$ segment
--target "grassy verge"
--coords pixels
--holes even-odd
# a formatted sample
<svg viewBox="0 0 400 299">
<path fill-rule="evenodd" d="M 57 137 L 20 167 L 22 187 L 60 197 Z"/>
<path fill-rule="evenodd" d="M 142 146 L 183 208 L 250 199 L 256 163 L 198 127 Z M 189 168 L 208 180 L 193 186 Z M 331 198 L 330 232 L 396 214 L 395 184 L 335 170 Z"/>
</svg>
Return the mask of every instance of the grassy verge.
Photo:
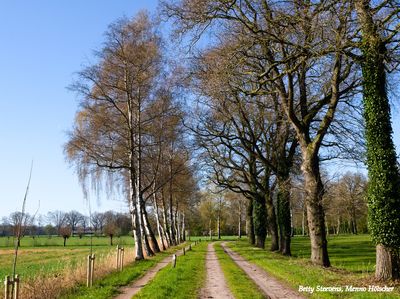
<svg viewBox="0 0 400 299">
<path fill-rule="evenodd" d="M 182 244 L 171 248 L 154 256 L 141 261 L 136 261 L 124 267 L 122 272 L 116 271 L 100 279 L 95 281 L 92 288 L 87 288 L 86 285 L 80 284 L 69 290 L 62 296 L 59 298 L 66 299 L 78 298 L 83 299 L 103 299 L 110 298 L 117 294 L 120 288 L 127 285 L 145 274 L 147 270 L 148 270 L 154 266 L 163 259 L 184 246 L 186 244 Z"/>
<path fill-rule="evenodd" d="M 333 267 L 330 269 L 324 269 L 320 267 L 312 265 L 308 260 L 309 256 L 303 258 L 307 249 L 309 242 L 306 238 L 294 239 L 293 246 L 294 257 L 285 257 L 279 254 L 264 250 L 252 247 L 246 241 L 239 241 L 228 243 L 229 247 L 240 254 L 248 260 L 261 267 L 294 289 L 298 290 L 300 286 L 314 287 L 314 293 L 302 292 L 303 295 L 312 298 L 400 298 L 399 284 L 395 285 L 394 291 L 389 293 L 384 293 L 363 291 L 357 292 L 346 290 L 346 286 L 361 287 L 366 287 L 368 291 L 369 285 L 383 285 L 373 282 L 371 275 L 371 266 L 370 259 L 374 249 L 370 243 L 367 236 L 342 236 L 330 241 L 330 255 Z M 344 292 L 335 292 L 330 290 L 324 291 L 317 291 L 317 286 L 324 287 L 341 287 Z"/>
<path fill-rule="evenodd" d="M 204 282 L 206 273 L 205 268 L 205 258 L 207 250 L 207 242 L 199 242 L 196 246 L 192 246 L 192 251 L 188 251 L 185 256 L 179 256 L 177 260 L 177 265 L 175 269 L 168 266 L 161 270 L 152 281 L 141 290 L 134 298 L 162 299 L 167 298 L 181 299 L 198 298 L 198 293 Z"/>
<path fill-rule="evenodd" d="M 219 261 L 227 282 L 229 288 L 233 294 L 235 298 L 240 299 L 246 299 L 250 298 L 259 299 L 266 298 L 258 288 L 256 284 L 247 276 L 243 270 L 238 267 L 235 263 L 223 250 L 220 244 L 216 244 L 214 247 Z"/>
</svg>

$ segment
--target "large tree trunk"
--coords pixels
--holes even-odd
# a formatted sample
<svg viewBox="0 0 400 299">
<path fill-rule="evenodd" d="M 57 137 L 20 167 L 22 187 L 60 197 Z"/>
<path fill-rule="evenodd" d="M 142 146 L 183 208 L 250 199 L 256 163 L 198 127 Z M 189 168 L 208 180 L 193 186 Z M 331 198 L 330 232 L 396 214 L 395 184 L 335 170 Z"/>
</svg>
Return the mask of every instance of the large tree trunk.
<svg viewBox="0 0 400 299">
<path fill-rule="evenodd" d="M 159 238 L 160 243 L 163 251 L 164 250 L 166 249 L 164 242 L 164 240 L 162 232 L 161 233 L 162 228 L 159 215 L 158 203 L 157 202 L 156 194 L 154 192 L 153 197 L 153 202 L 155 211 L 156 221 L 157 231 Z"/>
<path fill-rule="evenodd" d="M 175 214 L 175 221 L 177 236 L 177 244 L 181 243 L 182 239 L 181 232 L 181 224 L 180 226 L 181 219 L 181 215 L 179 211 L 178 212 L 178 207 L 176 207 L 177 211 Z"/>
<path fill-rule="evenodd" d="M 302 235 L 305 236 L 306 234 L 306 217 L 307 219 L 306 211 L 305 202 L 304 204 L 302 214 Z"/>
<path fill-rule="evenodd" d="M 132 224 L 133 234 L 135 245 L 134 249 L 135 253 L 135 260 L 140 260 L 144 259 L 142 244 L 142 238 L 140 226 L 140 205 L 139 201 L 135 197 L 134 190 L 134 186 L 135 178 L 133 172 L 131 170 L 130 181 L 129 195 L 130 199 L 129 206 L 131 216 Z"/>
<path fill-rule="evenodd" d="M 169 198 L 168 196 L 169 202 L 169 216 L 170 224 L 169 222 L 170 228 L 169 226 L 170 230 L 169 232 L 172 246 L 173 245 L 177 245 L 176 238 L 176 232 L 174 224 L 173 202 L 173 186 L 172 161 L 172 157 L 170 157 L 169 164 Z"/>
<path fill-rule="evenodd" d="M 238 237 L 240 240 L 241 236 L 241 230 L 242 214 L 242 203 L 243 202 L 239 201 L 239 211 L 238 226 Z"/>
<path fill-rule="evenodd" d="M 136 208 L 135 208 L 133 212 L 131 214 L 133 226 L 133 235 L 135 243 L 135 248 L 134 246 L 135 254 L 135 260 L 140 260 L 144 259 L 142 244 L 142 239 L 140 231 L 140 222 L 139 224 Z"/>
<path fill-rule="evenodd" d="M 144 216 L 144 206 L 141 206 L 141 232 L 143 243 L 144 248 L 147 256 L 154 256 L 154 253 L 151 247 L 149 241 L 147 233 L 146 235 L 146 230 Z"/>
<path fill-rule="evenodd" d="M 147 212 L 144 205 L 143 208 L 143 215 L 145 230 L 149 240 L 150 246 L 152 249 L 154 253 L 156 253 L 160 252 L 160 248 L 158 244 L 157 240 L 149 222 Z"/>
<path fill-rule="evenodd" d="M 265 248 L 266 231 L 267 223 L 266 206 L 265 201 L 265 197 L 261 196 L 255 196 L 254 200 L 253 201 L 253 217 L 255 237 L 255 246 L 261 248 Z"/>
<path fill-rule="evenodd" d="M 386 247 L 379 243 L 376 247 L 376 275 L 375 275 L 378 280 L 382 280 L 384 281 L 392 279 L 396 279 L 400 278 L 399 276 L 400 264 L 399 249 L 395 250 L 391 248 Z"/>
<path fill-rule="evenodd" d="M 155 212 L 156 220 L 157 230 L 161 245 L 163 251 L 166 250 L 166 246 L 164 242 L 164 238 L 160 221 L 158 205 L 157 200 L 156 194 L 154 191 L 153 196 L 153 200 Z"/>
<path fill-rule="evenodd" d="M 169 234 L 169 229 L 167 213 L 167 208 L 165 203 L 163 191 L 162 192 L 162 198 L 161 196 L 162 202 L 162 206 L 163 224 L 164 231 L 168 247 L 172 246 L 171 238 Z"/>
<path fill-rule="evenodd" d="M 358 234 L 357 222 L 355 209 L 353 207 L 352 218 L 353 234 Z"/>
<path fill-rule="evenodd" d="M 367 161 L 369 181 L 368 186 L 369 226 L 372 237 L 376 245 L 376 266 L 375 277 L 380 280 L 398 279 L 400 275 L 398 251 L 400 247 L 400 175 L 397 166 L 396 153 L 392 138 L 392 129 L 389 102 L 386 87 L 386 80 L 385 59 L 387 55 L 385 36 L 381 36 L 380 28 L 374 19 L 372 9 L 368 0 L 359 0 L 355 2 L 357 14 L 362 34 L 362 44 L 361 49 L 363 57 L 362 65 L 363 79 L 363 97 L 367 154 Z"/>
<path fill-rule="evenodd" d="M 246 233 L 250 244 L 255 244 L 254 224 L 253 219 L 253 199 L 249 199 L 248 205 L 247 208 L 247 212 L 246 217 L 247 215 L 246 224 Z"/>
<path fill-rule="evenodd" d="M 182 235 L 182 241 L 185 242 L 186 240 L 186 232 L 185 217 L 185 212 L 183 212 L 182 215 L 182 229 L 181 227 Z"/>
<path fill-rule="evenodd" d="M 218 212 L 217 223 L 217 237 L 220 241 L 221 237 L 221 229 L 220 216 Z"/>
<path fill-rule="evenodd" d="M 280 237 L 280 246 L 279 251 L 284 255 L 291 256 L 291 250 L 290 246 L 291 242 L 291 223 L 290 200 L 290 185 L 288 176 L 284 177 L 278 176 L 277 181 L 278 179 L 278 189 L 277 202 L 278 218 Z"/>
<path fill-rule="evenodd" d="M 271 242 L 270 251 L 275 251 L 279 250 L 279 239 L 277 223 L 275 209 L 273 202 L 273 200 L 270 192 L 268 192 L 265 196 L 266 211 L 267 215 L 266 214 L 267 219 L 266 224 L 267 224 L 268 232 L 271 237 Z"/>
<path fill-rule="evenodd" d="M 174 224 L 174 220 L 173 205 L 172 194 L 172 190 L 170 190 L 169 199 L 169 218 L 170 222 L 169 224 L 170 230 L 169 235 L 170 233 L 171 244 L 173 245 L 177 245 L 176 240 L 176 236 Z"/>
<path fill-rule="evenodd" d="M 209 223 L 209 237 L 211 241 L 212 239 L 212 219 L 210 216 Z"/>
<path fill-rule="evenodd" d="M 319 171 L 319 160 L 317 155 L 308 155 L 308 149 L 302 149 L 303 157 L 302 169 L 305 179 L 305 187 L 306 195 L 305 199 L 307 211 L 307 216 L 311 246 L 311 261 L 312 263 L 326 267 L 330 267 L 330 264 L 327 247 L 326 230 L 324 220 L 325 217 L 322 202 L 324 190 Z"/>
<path fill-rule="evenodd" d="M 162 225 L 160 224 L 158 228 L 158 232 L 159 232 L 160 239 L 162 246 L 162 250 L 166 250 L 168 247 L 169 246 L 168 243 L 166 234 Z"/>
</svg>

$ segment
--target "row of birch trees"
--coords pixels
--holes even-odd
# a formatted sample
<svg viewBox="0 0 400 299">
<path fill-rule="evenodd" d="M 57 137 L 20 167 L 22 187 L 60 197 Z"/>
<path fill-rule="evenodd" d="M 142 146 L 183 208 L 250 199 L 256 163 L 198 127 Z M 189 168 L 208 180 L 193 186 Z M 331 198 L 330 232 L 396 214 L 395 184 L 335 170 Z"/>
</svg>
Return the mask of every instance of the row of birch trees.
<svg viewBox="0 0 400 299">
<path fill-rule="evenodd" d="M 69 134 L 69 139 L 65 146 L 65 152 L 68 159 L 75 166 L 85 191 L 90 191 L 90 185 L 98 190 L 105 188 L 107 193 L 116 192 L 127 198 L 133 229 L 136 259 L 143 259 L 145 255 L 150 256 L 171 245 L 175 245 L 185 239 L 185 212 L 194 196 L 195 184 L 193 172 L 189 164 L 190 156 L 185 140 L 185 134 L 181 124 L 183 112 L 175 96 L 177 92 L 173 70 L 163 52 L 163 42 L 153 22 L 146 13 L 140 13 L 132 19 L 122 19 L 109 26 L 102 49 L 96 52 L 96 61 L 79 72 L 77 81 L 70 88 L 79 95 L 80 105 L 73 128 Z M 149 213 L 153 213 L 157 225 L 150 225 Z"/>
</svg>

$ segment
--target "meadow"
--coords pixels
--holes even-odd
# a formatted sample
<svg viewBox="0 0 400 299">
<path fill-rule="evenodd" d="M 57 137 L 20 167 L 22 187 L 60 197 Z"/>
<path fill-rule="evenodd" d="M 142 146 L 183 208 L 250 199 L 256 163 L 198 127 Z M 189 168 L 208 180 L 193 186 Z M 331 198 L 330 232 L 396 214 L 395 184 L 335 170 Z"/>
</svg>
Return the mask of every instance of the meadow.
<svg viewBox="0 0 400 299">
<path fill-rule="evenodd" d="M 268 250 L 269 244 L 269 240 L 267 240 L 266 245 L 267 250 L 252 247 L 245 241 L 240 241 L 228 243 L 229 247 L 276 277 L 284 283 L 291 286 L 294 289 L 298 290 L 300 286 L 310 286 L 315 288 L 318 286 L 329 287 L 336 286 L 343 287 L 345 291 L 346 286 L 361 287 L 368 287 L 370 285 L 383 285 L 373 280 L 375 261 L 375 248 L 368 235 L 340 235 L 328 237 L 328 249 L 332 267 L 327 269 L 312 265 L 309 261 L 310 251 L 309 240 L 307 237 L 295 236 L 292 241 L 292 257 L 286 257 Z M 390 293 L 348 292 L 315 292 L 312 294 L 305 292 L 301 293 L 305 296 L 312 298 L 400 298 L 400 285 L 388 282 L 386 285 L 395 287 L 394 292 Z"/>
<path fill-rule="evenodd" d="M 26 236 L 21 239 L 21 248 L 34 247 L 63 247 L 63 238 L 58 236 Z M 74 236 L 67 239 L 66 247 L 75 246 L 77 247 L 82 246 L 88 246 L 92 243 L 93 246 L 110 246 L 110 238 L 102 236 L 93 236 L 92 238 L 89 236 L 84 236 L 80 239 L 78 236 Z M 119 237 L 113 237 L 113 245 L 132 245 L 133 247 L 134 242 L 133 237 L 127 236 L 123 236 Z M 14 237 L 0 237 L 0 250 L 10 248 L 11 250 L 14 246 Z"/>
<path fill-rule="evenodd" d="M 75 270 L 84 266 L 87 257 L 92 251 L 96 256 L 98 264 L 114 255 L 115 249 L 117 244 L 122 245 L 126 248 L 125 260 L 133 260 L 133 250 L 129 250 L 134 246 L 133 237 L 126 236 L 118 238 L 114 238 L 112 247 L 108 237 L 70 237 L 67 241 L 67 246 L 63 247 L 63 238 L 55 236 L 50 237 L 46 236 L 42 236 L 33 238 L 27 236 L 21 239 L 21 246 L 18 252 L 18 257 L 16 271 L 20 276 L 23 282 L 33 281 L 38 277 L 43 277 L 56 276 L 71 269 Z M 4 278 L 7 275 L 11 275 L 14 257 L 13 237 L 2 237 L 0 240 L 0 277 Z M 0 289 L 3 288 L 3 284 L 1 284 Z"/>
</svg>

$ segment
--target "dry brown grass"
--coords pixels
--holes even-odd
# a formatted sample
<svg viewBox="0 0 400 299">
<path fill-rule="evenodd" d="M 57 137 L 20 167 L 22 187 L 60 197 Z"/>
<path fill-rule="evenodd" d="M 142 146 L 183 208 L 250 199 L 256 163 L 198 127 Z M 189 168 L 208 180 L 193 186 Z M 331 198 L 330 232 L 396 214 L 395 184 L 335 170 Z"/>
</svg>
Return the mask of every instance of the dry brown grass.
<svg viewBox="0 0 400 299">
<path fill-rule="evenodd" d="M 72 288 L 78 284 L 86 284 L 86 261 L 82 261 L 82 262 L 74 266 L 67 264 L 63 270 L 50 274 L 45 272 L 39 273 L 33 278 L 22 282 L 21 287 L 21 292 L 20 294 L 22 299 L 32 299 L 55 298 L 59 297 L 65 290 Z M 110 252 L 109 254 L 97 256 L 95 261 L 94 280 L 101 278 L 110 273 L 116 269 L 116 252 Z M 130 263 L 134 261 L 134 254 L 133 250 L 126 250 L 124 258 L 124 264 Z"/>
</svg>

